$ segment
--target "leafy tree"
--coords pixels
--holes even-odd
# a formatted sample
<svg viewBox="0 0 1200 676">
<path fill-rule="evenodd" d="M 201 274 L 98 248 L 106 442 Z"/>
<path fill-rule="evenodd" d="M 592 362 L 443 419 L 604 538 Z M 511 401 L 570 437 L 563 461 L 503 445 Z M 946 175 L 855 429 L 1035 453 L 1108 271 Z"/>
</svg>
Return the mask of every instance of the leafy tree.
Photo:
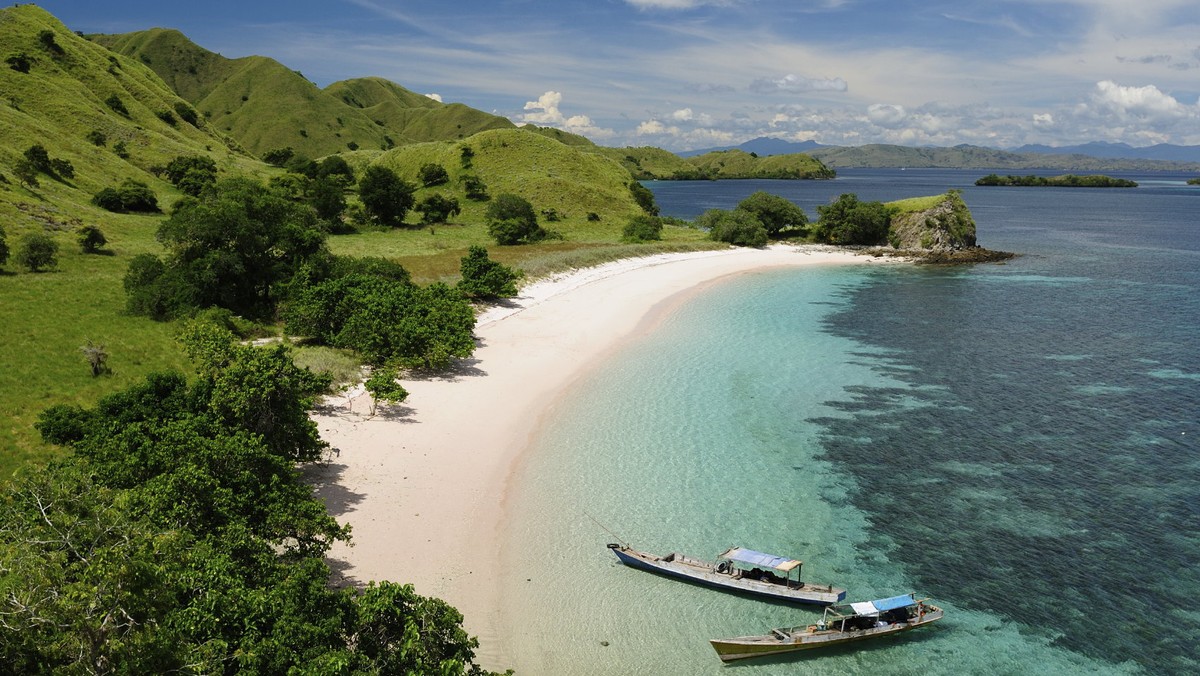
<svg viewBox="0 0 1200 676">
<path fill-rule="evenodd" d="M 217 177 L 217 167 L 215 161 L 209 157 L 197 155 L 177 156 L 168 163 L 165 169 L 168 179 L 187 195 L 198 197 L 208 188 L 215 185 Z"/>
<path fill-rule="evenodd" d="M 330 155 L 322 160 L 318 166 L 317 177 L 341 177 L 347 185 L 353 183 L 354 179 L 354 174 L 352 169 L 344 158 L 339 155 Z"/>
<path fill-rule="evenodd" d="M 373 397 L 369 416 L 375 416 L 377 407 L 380 402 L 392 404 L 404 401 L 409 393 L 398 381 L 400 373 L 397 366 L 383 366 L 372 370 L 370 377 L 364 383 L 365 390 Z"/>
<path fill-rule="evenodd" d="M 142 311 L 155 317 L 172 316 L 186 308 L 222 307 L 242 315 L 253 317 L 270 316 L 282 288 L 310 257 L 324 251 L 324 234 L 318 226 L 313 211 L 306 206 L 289 201 L 251 179 L 222 180 L 200 198 L 181 200 L 156 235 L 169 252 L 161 268 L 143 259 L 132 263 L 124 281 L 132 312 Z"/>
<path fill-rule="evenodd" d="M 170 126 L 175 127 L 177 126 L 177 120 L 174 114 L 169 110 L 158 110 L 155 114 L 159 119 Z"/>
<path fill-rule="evenodd" d="M 92 200 L 93 204 L 112 212 L 146 212 L 151 213 L 159 211 L 156 195 L 147 184 L 131 179 L 127 179 L 117 188 L 110 187 L 102 189 L 94 195 Z"/>
<path fill-rule="evenodd" d="M 813 236 L 817 241 L 840 245 L 874 245 L 886 243 L 890 222 L 891 214 L 885 205 L 880 202 L 860 202 L 855 194 L 849 193 L 842 195 L 831 204 L 818 206 L 819 219 L 814 229 Z"/>
<path fill-rule="evenodd" d="M 294 149 L 289 147 L 270 150 L 264 153 L 262 157 L 263 161 L 274 166 L 283 167 L 296 155 Z"/>
<path fill-rule="evenodd" d="M 485 183 L 477 176 L 469 175 L 462 178 L 463 187 L 467 198 L 476 201 L 487 201 L 490 197 Z"/>
<path fill-rule="evenodd" d="M 33 60 L 25 53 L 12 54 L 6 58 L 6 62 L 12 70 L 21 73 L 29 73 Z"/>
<path fill-rule="evenodd" d="M 0 266 L 4 265 L 8 260 L 10 252 L 7 242 L 5 229 L 0 225 Z"/>
<path fill-rule="evenodd" d="M 469 146 L 463 145 L 460 150 L 460 163 L 463 169 L 471 168 L 475 154 L 472 148 Z"/>
<path fill-rule="evenodd" d="M 34 164 L 27 159 L 23 158 L 16 162 L 13 168 L 14 177 L 25 187 L 31 189 L 39 187 L 38 171 Z"/>
<path fill-rule="evenodd" d="M 130 157 L 125 141 L 118 141 L 113 147 L 113 151 L 119 158 L 126 159 Z"/>
<path fill-rule="evenodd" d="M 57 263 L 58 244 L 46 233 L 31 233 L 23 236 L 17 246 L 14 259 L 19 264 L 31 272 L 36 272 L 55 267 Z"/>
<path fill-rule="evenodd" d="M 119 96 L 114 93 L 105 100 L 105 104 L 111 109 L 121 115 L 128 118 L 130 115 L 128 110 Z"/>
<path fill-rule="evenodd" d="M 182 101 L 178 101 L 174 103 L 173 107 L 179 118 L 185 121 L 194 127 L 200 128 L 200 122 L 198 114 L 194 108 Z"/>
<path fill-rule="evenodd" d="M 96 225 L 85 225 L 76 230 L 76 237 L 83 253 L 88 254 L 95 254 L 107 244 L 107 240 L 102 231 Z"/>
<path fill-rule="evenodd" d="M 462 295 L 444 284 L 437 283 L 423 287 L 364 274 L 350 274 L 315 284 L 303 290 L 287 303 L 283 313 L 289 334 L 309 337 L 327 345 L 355 350 L 368 362 L 376 365 L 393 364 L 407 368 L 441 369 L 448 366 L 452 359 L 469 357 L 474 351 L 474 313 Z"/>
<path fill-rule="evenodd" d="M 438 185 L 442 185 L 449 182 L 449 175 L 445 168 L 438 164 L 434 163 L 426 163 L 420 167 L 418 175 L 424 187 L 433 187 Z"/>
<path fill-rule="evenodd" d="M 516 281 L 523 276 L 522 272 L 511 268 L 489 258 L 486 248 L 476 245 L 469 247 L 468 254 L 462 258 L 460 266 L 461 279 L 456 288 L 467 297 L 488 299 L 495 298 L 508 298 L 517 296 Z"/>
<path fill-rule="evenodd" d="M 638 181 L 634 181 L 629 184 L 629 189 L 635 201 L 643 210 L 647 214 L 651 216 L 658 216 L 660 212 L 652 192 Z"/>
<path fill-rule="evenodd" d="M 73 165 L 70 161 L 59 158 L 53 158 L 51 161 L 51 173 L 63 179 L 69 180 L 74 178 L 75 172 Z"/>
<path fill-rule="evenodd" d="M 49 174 L 53 173 L 53 168 L 49 154 L 45 147 L 40 144 L 35 144 L 24 151 L 24 157 L 37 171 Z"/>
<path fill-rule="evenodd" d="M 422 224 L 446 223 L 450 218 L 461 213 L 461 208 L 456 198 L 448 198 L 438 194 L 426 196 L 415 209 L 422 214 Z"/>
<path fill-rule="evenodd" d="M 93 130 L 88 133 L 86 137 L 88 141 L 97 146 L 102 147 L 107 144 L 107 138 L 105 134 L 97 130 Z"/>
<path fill-rule="evenodd" d="M 717 209 L 712 209 L 703 213 L 695 222 L 698 227 L 708 230 L 710 239 L 740 246 L 760 247 L 767 243 L 767 233 L 762 224 L 752 212 L 741 210 L 728 211 Z"/>
<path fill-rule="evenodd" d="M 55 35 L 53 31 L 48 29 L 39 32 L 38 39 L 44 48 L 56 56 L 60 56 L 66 54 L 61 46 L 57 44 Z"/>
<path fill-rule="evenodd" d="M 347 206 L 345 195 L 341 181 L 331 176 L 320 176 L 312 181 L 308 188 L 308 201 L 321 221 L 334 226 L 332 231 L 336 232 L 341 229 L 342 217 L 346 210 Z"/>
<path fill-rule="evenodd" d="M 623 230 L 622 236 L 624 241 L 635 242 L 656 241 L 661 240 L 662 220 L 656 216 L 643 214 L 631 217 Z"/>
<path fill-rule="evenodd" d="M 374 165 L 367 168 L 359 182 L 359 193 L 360 199 L 369 217 L 383 225 L 395 227 L 403 225 L 403 221 L 408 212 L 414 205 L 414 187 L 399 178 L 394 171 L 382 166 Z"/>
<path fill-rule="evenodd" d="M 803 210 L 792 202 L 782 197 L 762 191 L 757 191 L 738 203 L 736 208 L 753 213 L 763 225 L 769 237 L 775 237 L 788 230 L 797 230 L 799 234 L 803 234 L 803 229 L 807 222 L 807 217 Z"/>
<path fill-rule="evenodd" d="M 485 213 L 488 224 L 488 232 L 499 244 L 508 245 L 537 241 L 544 238 L 547 233 L 537 224 L 537 217 L 532 205 L 526 200 L 518 195 L 506 193 L 499 195 L 489 204 Z"/>
</svg>

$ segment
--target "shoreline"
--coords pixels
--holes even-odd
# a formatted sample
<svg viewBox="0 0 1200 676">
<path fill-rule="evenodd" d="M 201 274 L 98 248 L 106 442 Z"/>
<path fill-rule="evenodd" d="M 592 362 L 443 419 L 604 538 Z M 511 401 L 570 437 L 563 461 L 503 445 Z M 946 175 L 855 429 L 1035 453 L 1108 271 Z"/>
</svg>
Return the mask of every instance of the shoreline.
<svg viewBox="0 0 1200 676">
<path fill-rule="evenodd" d="M 335 518 L 352 526 L 353 545 L 338 544 L 329 552 L 330 565 L 345 584 L 360 584 L 381 579 L 413 584 L 418 594 L 442 598 L 463 613 L 465 629 L 481 641 L 476 660 L 488 667 L 504 664 L 497 569 L 506 539 L 506 492 L 525 451 L 554 410 L 554 400 L 621 346 L 652 330 L 667 313 L 714 283 L 741 274 L 783 267 L 837 264 L 890 264 L 897 259 L 878 259 L 831 247 L 778 245 L 764 250 L 744 249 L 665 254 L 619 261 L 538 280 L 522 289 L 518 298 L 480 313 L 476 323 L 477 350 L 451 373 L 424 379 L 403 379 L 409 399 L 367 418 L 371 400 L 358 388 L 330 398 L 312 416 L 332 451 L 328 462 L 305 473 Z"/>
</svg>

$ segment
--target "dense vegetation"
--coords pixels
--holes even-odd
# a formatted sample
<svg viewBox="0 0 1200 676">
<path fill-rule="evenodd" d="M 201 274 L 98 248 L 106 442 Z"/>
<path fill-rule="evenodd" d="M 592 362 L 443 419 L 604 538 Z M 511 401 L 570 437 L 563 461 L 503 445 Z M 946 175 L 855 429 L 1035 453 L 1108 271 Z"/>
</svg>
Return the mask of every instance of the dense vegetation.
<svg viewBox="0 0 1200 676">
<path fill-rule="evenodd" d="M 12 673 L 481 673 L 472 663 L 476 642 L 461 629 L 461 615 L 441 601 L 420 597 L 410 587 L 382 581 L 361 589 L 333 589 L 323 555 L 334 541 L 349 539 L 348 529 L 335 523 L 296 472 L 295 462 L 316 460 L 325 447 L 307 413 L 313 397 L 328 385 L 327 379 L 295 366 L 286 347 L 259 348 L 237 345 L 234 336 L 209 323 L 189 324 L 184 339 L 200 375 L 191 383 L 177 371 L 157 374 L 88 408 L 60 405 L 46 410 L 37 425 L 48 441 L 69 446 L 74 454 L 48 468 L 31 471 L 3 490 L 0 511 L 0 588 L 6 601 L 0 624 L 0 662 Z"/>
<path fill-rule="evenodd" d="M 684 158 L 657 148 L 601 148 L 596 151 L 618 161 L 636 177 L 642 180 L 679 180 L 756 179 L 827 179 L 835 177 L 835 172 L 820 161 L 801 153 L 763 157 L 740 150 L 715 151 L 692 157 Z"/>
<path fill-rule="evenodd" d="M 1135 181 L 1100 175 L 1076 175 L 1070 174 L 1050 177 L 1031 175 L 1022 176 L 989 174 L 976 180 L 975 185 L 980 186 L 1004 186 L 1069 187 L 1107 187 L 1130 188 L 1138 185 Z"/>
</svg>

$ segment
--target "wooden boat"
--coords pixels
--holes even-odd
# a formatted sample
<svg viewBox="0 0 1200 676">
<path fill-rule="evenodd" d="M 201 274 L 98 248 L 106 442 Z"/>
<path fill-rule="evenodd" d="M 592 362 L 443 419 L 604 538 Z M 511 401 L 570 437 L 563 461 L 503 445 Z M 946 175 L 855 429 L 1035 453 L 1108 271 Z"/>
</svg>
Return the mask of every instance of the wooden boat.
<svg viewBox="0 0 1200 676">
<path fill-rule="evenodd" d="M 736 547 L 731 548 L 718 556 L 716 562 L 709 562 L 674 553 L 662 557 L 634 550 L 624 544 L 610 543 L 609 547 L 623 564 L 724 590 L 739 592 L 772 599 L 797 603 L 826 604 L 835 603 L 844 599 L 847 591 L 828 585 L 806 583 L 800 580 L 801 561 Z"/>
<path fill-rule="evenodd" d="M 826 608 L 822 619 L 818 624 L 784 629 L 774 629 L 767 635 L 709 640 L 721 659 L 726 661 L 780 654 L 888 636 L 917 628 L 942 619 L 944 610 L 928 603 L 928 599 L 917 600 L 913 593 L 879 600 L 830 606 Z"/>
</svg>

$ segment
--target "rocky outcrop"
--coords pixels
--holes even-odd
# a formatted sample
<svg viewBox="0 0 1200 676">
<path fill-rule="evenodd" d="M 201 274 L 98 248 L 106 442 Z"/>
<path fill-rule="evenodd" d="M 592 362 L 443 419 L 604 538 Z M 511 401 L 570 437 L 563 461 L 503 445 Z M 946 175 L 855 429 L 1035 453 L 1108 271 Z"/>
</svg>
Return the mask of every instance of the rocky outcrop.
<svg viewBox="0 0 1200 676">
<path fill-rule="evenodd" d="M 910 211 L 903 211 L 893 215 L 890 223 L 888 239 L 893 248 L 909 251 L 958 251 L 976 246 L 976 227 L 971 213 L 957 191 L 950 191 L 931 207 Z"/>
</svg>

